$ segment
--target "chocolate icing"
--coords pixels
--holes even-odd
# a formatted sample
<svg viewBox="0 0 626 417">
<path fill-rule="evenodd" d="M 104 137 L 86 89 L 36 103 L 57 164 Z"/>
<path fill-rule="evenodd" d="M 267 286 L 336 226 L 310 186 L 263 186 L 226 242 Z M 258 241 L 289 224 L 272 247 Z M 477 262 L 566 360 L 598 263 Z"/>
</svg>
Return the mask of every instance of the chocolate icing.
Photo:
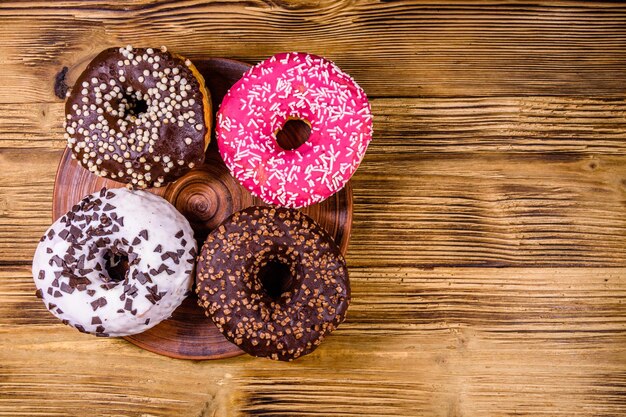
<svg viewBox="0 0 626 417">
<path fill-rule="evenodd" d="M 75 158 L 86 168 L 98 175 L 133 185 L 138 188 L 157 187 L 174 180 L 204 161 L 204 152 L 210 138 L 210 113 L 208 93 L 204 87 L 204 82 L 189 60 L 185 60 L 170 53 L 166 48 L 112 48 L 102 51 L 88 66 L 78 79 L 66 103 L 66 138 Z"/>
<path fill-rule="evenodd" d="M 344 320 L 350 297 L 350 289 L 346 265 L 338 247 L 327 232 L 310 218 L 297 210 L 285 208 L 251 207 L 234 214 L 208 236 L 198 259 L 196 281 L 199 304 L 227 338 L 251 355 L 289 361 L 311 352 Z M 280 263 L 291 277 L 287 285 L 279 290 L 280 294 L 271 294 L 270 289 L 265 287 L 262 273 L 269 263 Z"/>
</svg>

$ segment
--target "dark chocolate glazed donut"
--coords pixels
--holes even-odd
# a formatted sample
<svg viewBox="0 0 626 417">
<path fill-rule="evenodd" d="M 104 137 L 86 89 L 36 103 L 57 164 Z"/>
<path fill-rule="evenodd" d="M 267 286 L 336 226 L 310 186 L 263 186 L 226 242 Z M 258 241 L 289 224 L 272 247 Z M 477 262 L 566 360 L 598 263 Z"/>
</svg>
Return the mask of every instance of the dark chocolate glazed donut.
<svg viewBox="0 0 626 417">
<path fill-rule="evenodd" d="M 157 187 L 174 180 L 204 161 L 204 153 L 210 140 L 211 116 L 210 98 L 202 77 L 190 61 L 172 54 L 164 47 L 157 49 L 132 48 L 129 44 L 126 48 L 112 48 L 102 51 L 88 66 L 78 79 L 67 99 L 66 106 L 65 135 L 73 157 L 85 168 L 98 175 L 129 184 L 136 188 Z"/>
<path fill-rule="evenodd" d="M 295 209 L 263 207 L 250 207 L 234 214 L 209 235 L 198 258 L 196 281 L 199 304 L 227 338 L 251 355 L 279 360 L 289 361 L 311 352 L 344 320 L 350 297 L 350 288 L 345 260 L 330 235 L 309 217 Z M 290 277 L 275 293 L 264 284 L 269 280 L 265 274 L 271 264 L 282 266 Z"/>
</svg>

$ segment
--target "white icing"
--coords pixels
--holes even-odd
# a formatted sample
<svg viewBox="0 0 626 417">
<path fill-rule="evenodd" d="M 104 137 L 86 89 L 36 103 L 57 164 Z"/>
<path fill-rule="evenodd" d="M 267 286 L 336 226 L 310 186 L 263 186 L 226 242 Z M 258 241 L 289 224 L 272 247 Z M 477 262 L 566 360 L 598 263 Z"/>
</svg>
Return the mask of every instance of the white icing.
<svg viewBox="0 0 626 417">
<path fill-rule="evenodd" d="M 57 287 L 53 286 L 55 275 L 64 270 L 56 256 L 64 259 L 71 245 L 72 236 L 62 239 L 63 231 L 69 229 L 65 216 L 55 222 L 46 232 L 35 253 L 32 270 L 35 283 L 46 305 L 53 314 L 75 327 L 80 325 L 86 332 L 112 336 L 123 336 L 143 332 L 169 317 L 183 301 L 191 287 L 197 246 L 189 222 L 165 199 L 143 191 L 132 191 L 122 188 L 107 191 L 104 198 L 103 193 L 96 193 L 90 196 L 91 200 L 99 199 L 103 201 L 95 211 L 100 215 L 123 217 L 123 226 L 112 220 L 108 231 L 117 223 L 120 230 L 104 236 L 113 240 L 125 238 L 138 256 L 139 263 L 130 266 L 126 279 L 107 289 L 100 287 L 108 280 L 108 274 L 104 266 L 104 256 L 110 247 L 98 248 L 94 259 L 84 261 L 84 269 L 97 268 L 99 263 L 103 268 L 101 272 L 95 269 L 83 275 L 75 267 L 72 272 L 79 277 L 86 277 L 90 282 L 83 291 L 75 289 L 70 293 L 60 290 L 62 284 L 66 291 L 71 279 L 67 276 L 59 276 Z M 95 244 L 100 236 L 87 237 L 86 230 L 102 224 L 100 218 L 86 226 L 84 221 L 74 220 L 70 223 L 80 228 L 79 242 L 88 239 L 75 254 L 76 258 L 96 248 Z M 153 280 L 142 285 L 133 275 L 133 269 L 142 272 Z M 154 304 L 150 300 L 151 295 L 148 288 L 157 285 L 157 293 L 166 293 Z M 168 252 L 176 252 L 184 249 L 177 262 L 171 258 L 161 259 Z M 103 296 L 107 303 L 94 311 L 92 303 Z M 132 298 L 124 288 L 127 281 L 126 287 L 136 285 L 137 294 Z M 132 308 L 136 315 L 124 309 L 128 298 L 133 299 Z M 93 214 L 94 210 L 82 210 L 84 203 L 75 215 Z M 172 272 L 171 276 L 166 270 L 153 274 L 163 263 Z M 91 324 L 94 316 L 100 317 L 101 324 Z M 116 208 L 104 212 L 107 203 Z M 145 240 L 140 234 L 144 229 L 149 237 Z M 141 241 L 137 244 L 131 244 L 138 236 Z M 155 251 L 158 244 L 162 246 L 160 253 Z M 55 235 L 48 238 L 51 229 Z M 182 231 L 182 237 L 174 237 Z M 90 296 L 90 290 L 96 291 Z M 53 252 L 47 253 L 48 247 Z"/>
</svg>

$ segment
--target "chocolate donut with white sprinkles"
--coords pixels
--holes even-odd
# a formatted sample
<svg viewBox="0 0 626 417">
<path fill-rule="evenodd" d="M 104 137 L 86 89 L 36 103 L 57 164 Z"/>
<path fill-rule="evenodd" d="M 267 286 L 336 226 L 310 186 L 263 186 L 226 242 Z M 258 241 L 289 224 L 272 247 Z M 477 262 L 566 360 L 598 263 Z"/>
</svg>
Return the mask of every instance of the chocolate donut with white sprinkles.
<svg viewBox="0 0 626 417">
<path fill-rule="evenodd" d="M 250 207 L 234 214 L 209 235 L 198 258 L 196 277 L 196 289 L 200 304 L 226 338 L 251 355 L 286 361 L 290 361 L 311 352 L 344 320 L 350 298 L 350 289 L 346 264 L 341 252 L 329 234 L 312 219 L 295 209 L 263 207 Z M 289 278 L 273 288 L 267 284 L 272 280 L 277 281 L 280 269 Z"/>
<path fill-rule="evenodd" d="M 77 80 L 66 101 L 65 135 L 73 157 L 84 167 L 97 175 L 128 184 L 135 188 L 157 187 L 175 180 L 203 162 L 205 151 L 210 141 L 211 123 L 211 101 L 202 76 L 190 61 L 169 52 L 164 48 L 134 48 L 130 46 L 106 49 L 94 58 Z"/>
<path fill-rule="evenodd" d="M 83 332 L 103 336 L 122 336 L 139 333 L 152 327 L 168 317 L 180 305 L 191 289 L 196 252 L 196 244 L 191 227 L 186 219 L 165 199 L 143 191 L 121 188 L 101 191 L 86 197 L 52 225 L 40 240 L 33 261 L 32 270 L 38 297 L 42 298 L 48 310 L 64 322 Z"/>
</svg>

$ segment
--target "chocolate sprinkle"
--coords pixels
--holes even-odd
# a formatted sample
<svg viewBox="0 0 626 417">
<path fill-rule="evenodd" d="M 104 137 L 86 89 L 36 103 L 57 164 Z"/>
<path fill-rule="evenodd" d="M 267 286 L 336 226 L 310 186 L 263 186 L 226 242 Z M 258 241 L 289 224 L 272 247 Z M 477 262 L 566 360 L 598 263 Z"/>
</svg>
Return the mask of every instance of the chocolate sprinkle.
<svg viewBox="0 0 626 417">
<path fill-rule="evenodd" d="M 60 288 L 61 291 L 66 293 L 71 294 L 75 291 L 75 288 L 72 287 L 65 282 L 62 282 Z"/>
<path fill-rule="evenodd" d="M 142 285 L 147 283 L 148 282 L 152 282 L 151 278 L 147 275 L 141 272 L 138 272 L 136 278 Z"/>
<path fill-rule="evenodd" d="M 75 288 L 81 285 L 87 285 L 91 283 L 91 281 L 87 278 L 74 275 L 71 275 L 69 280 L 69 284 L 71 287 L 75 287 Z"/>
<path fill-rule="evenodd" d="M 53 255 L 55 256 L 52 256 L 49 262 L 49 265 L 56 264 L 57 267 L 59 267 L 63 265 L 63 260 L 57 255 Z"/>
<path fill-rule="evenodd" d="M 99 308 L 107 305 L 107 301 L 106 298 L 102 297 L 99 298 L 91 302 L 92 309 L 95 311 Z"/>
</svg>

